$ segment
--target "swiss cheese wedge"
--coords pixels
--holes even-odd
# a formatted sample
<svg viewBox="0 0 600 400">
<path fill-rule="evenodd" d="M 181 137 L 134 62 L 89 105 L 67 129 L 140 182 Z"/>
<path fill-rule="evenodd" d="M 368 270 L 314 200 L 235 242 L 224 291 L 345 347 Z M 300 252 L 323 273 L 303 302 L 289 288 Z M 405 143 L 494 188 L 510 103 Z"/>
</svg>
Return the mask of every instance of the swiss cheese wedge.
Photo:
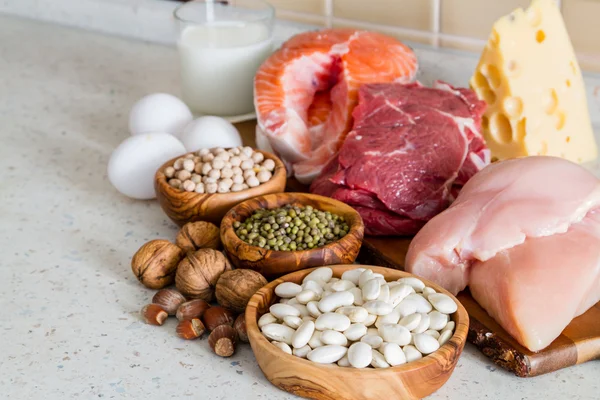
<svg viewBox="0 0 600 400">
<path fill-rule="evenodd" d="M 480 98 L 486 101 L 489 106 L 483 118 L 484 136 L 493 156 L 500 159 L 531 155 L 549 155 L 561 157 L 579 163 L 596 159 L 597 150 L 589 115 L 583 79 L 560 11 L 553 0 L 534 0 L 527 10 L 518 9 L 496 22 L 470 84 Z"/>
</svg>

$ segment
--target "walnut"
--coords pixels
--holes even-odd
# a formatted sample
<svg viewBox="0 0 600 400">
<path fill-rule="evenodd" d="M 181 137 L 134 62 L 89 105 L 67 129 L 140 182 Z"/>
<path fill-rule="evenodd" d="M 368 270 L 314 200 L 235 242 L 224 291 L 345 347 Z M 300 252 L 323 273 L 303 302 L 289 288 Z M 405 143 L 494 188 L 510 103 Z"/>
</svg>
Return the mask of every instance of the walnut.
<svg viewBox="0 0 600 400">
<path fill-rule="evenodd" d="M 221 247 L 220 232 L 218 227 L 210 222 L 200 221 L 196 222 L 191 222 L 184 225 L 177 235 L 176 240 L 176 244 L 186 252 L 192 252 L 202 248 L 218 249 Z"/>
<path fill-rule="evenodd" d="M 255 271 L 247 269 L 236 269 L 222 274 L 217 283 L 216 288 L 216 297 L 219 304 L 224 307 L 232 310 L 238 313 L 243 313 L 249 300 L 255 292 L 267 284 L 267 280 L 259 273 Z"/>
<path fill-rule="evenodd" d="M 176 245 L 166 240 L 154 240 L 145 244 L 134 254 L 131 264 L 133 273 L 142 284 L 151 289 L 160 289 L 172 283 L 174 279 L 175 273 L 178 265 L 185 254 L 183 250 Z"/>
<path fill-rule="evenodd" d="M 213 299 L 214 293 L 214 289 L 221 274 L 227 271 L 231 270 L 231 264 L 222 252 L 211 249 L 201 249 L 192 253 L 190 252 L 179 264 L 175 278 L 175 283 L 178 290 L 185 296 L 190 299 L 202 299 L 209 302 Z"/>
</svg>

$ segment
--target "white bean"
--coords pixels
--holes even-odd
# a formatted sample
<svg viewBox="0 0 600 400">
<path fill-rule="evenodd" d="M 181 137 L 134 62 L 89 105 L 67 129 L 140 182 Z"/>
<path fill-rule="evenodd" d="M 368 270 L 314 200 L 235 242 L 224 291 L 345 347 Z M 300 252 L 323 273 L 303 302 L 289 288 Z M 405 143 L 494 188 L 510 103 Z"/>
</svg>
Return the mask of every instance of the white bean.
<svg viewBox="0 0 600 400">
<path fill-rule="evenodd" d="M 411 331 L 418 327 L 422 317 L 420 313 L 415 313 L 413 314 L 412 314 L 402 318 L 399 322 L 399 324 L 403 326 L 410 331 Z"/>
<path fill-rule="evenodd" d="M 367 344 L 363 342 L 358 342 L 351 345 L 348 350 L 348 358 L 349 362 L 353 367 L 358 368 L 364 368 L 370 365 L 372 360 L 372 348 Z"/>
<path fill-rule="evenodd" d="M 352 293 L 354 297 L 354 301 L 353 304 L 357 306 L 360 306 L 365 303 L 364 302 L 362 298 L 362 291 L 360 288 L 356 287 L 349 290 L 347 291 L 351 293 Z"/>
<path fill-rule="evenodd" d="M 380 292 L 378 298 L 377 296 L 377 300 L 387 302 L 389 302 L 390 290 L 387 284 L 384 284 L 380 285 Z"/>
<path fill-rule="evenodd" d="M 275 294 L 281 298 L 290 298 L 294 297 L 302 291 L 302 287 L 296 283 L 290 282 L 284 282 L 280 284 L 275 288 Z"/>
<path fill-rule="evenodd" d="M 324 297 L 319 301 L 318 305 L 321 312 L 330 312 L 340 307 L 345 306 L 351 306 L 354 300 L 354 296 L 348 290 L 343 292 L 335 292 L 328 296 Z"/>
<path fill-rule="evenodd" d="M 406 299 L 406 298 L 400 302 L 395 308 L 395 310 L 399 312 L 401 317 L 403 317 L 416 313 L 417 309 L 417 305 L 415 301 L 414 300 Z"/>
<path fill-rule="evenodd" d="M 368 344 L 371 347 L 375 349 L 380 347 L 383 343 L 383 339 L 378 335 L 371 335 L 367 334 L 360 339 L 360 342 Z"/>
<path fill-rule="evenodd" d="M 436 310 L 434 311 L 433 311 L 428 314 L 430 318 L 430 329 L 438 330 L 438 331 L 443 329 L 445 327 L 449 320 L 449 316 L 446 314 L 440 313 L 440 312 Z"/>
<path fill-rule="evenodd" d="M 310 273 L 303 279 L 303 283 L 310 280 L 313 280 L 319 283 L 321 282 L 324 284 L 331 280 L 333 273 L 332 269 L 328 267 L 321 267 L 314 270 Z"/>
<path fill-rule="evenodd" d="M 372 300 L 376 300 L 378 297 L 380 293 L 381 287 L 378 280 L 374 279 L 372 279 L 368 281 L 363 285 L 362 290 L 363 299 L 367 301 Z"/>
<path fill-rule="evenodd" d="M 363 304 L 363 306 L 370 314 L 381 315 L 386 315 L 393 311 L 393 307 L 389 304 L 382 301 L 375 300 L 373 301 L 369 301 Z"/>
<path fill-rule="evenodd" d="M 302 285 L 303 290 L 310 290 L 314 292 L 318 295 L 320 296 L 323 292 L 323 287 L 317 281 L 311 280 L 307 280 L 309 281 L 305 281 Z"/>
<path fill-rule="evenodd" d="M 292 351 L 293 355 L 294 355 L 301 358 L 306 358 L 306 355 L 312 350 L 310 346 L 307 345 L 300 348 L 293 348 Z"/>
<path fill-rule="evenodd" d="M 367 328 L 364 324 L 358 323 L 354 323 L 347 329 L 343 332 L 347 339 L 351 341 L 357 341 L 367 334 Z"/>
<path fill-rule="evenodd" d="M 309 301 L 306 305 L 308 311 L 311 316 L 315 318 L 319 317 L 322 314 L 318 307 L 318 305 L 317 301 Z"/>
<path fill-rule="evenodd" d="M 262 333 L 269 339 L 286 343 L 290 345 L 292 344 L 292 337 L 295 331 L 291 328 L 285 325 L 274 323 L 273 323 L 262 326 Z"/>
<path fill-rule="evenodd" d="M 332 277 L 323 287 L 325 291 L 328 291 L 333 292 L 333 290 L 331 288 L 332 284 L 340 280 L 339 278 Z"/>
<path fill-rule="evenodd" d="M 404 277 L 406 278 L 402 278 L 398 279 L 398 282 L 404 283 L 412 287 L 417 292 L 421 292 L 425 286 L 425 285 L 420 279 L 413 277 Z"/>
<path fill-rule="evenodd" d="M 300 317 L 292 316 L 286 316 L 283 318 L 284 324 L 285 324 L 293 329 L 298 329 L 299 327 L 303 322 L 303 321 Z"/>
<path fill-rule="evenodd" d="M 299 348 L 304 346 L 308 344 L 315 330 L 315 323 L 311 321 L 304 321 L 293 334 L 291 339 L 291 343 L 294 348 Z"/>
<path fill-rule="evenodd" d="M 276 341 L 272 341 L 271 343 L 286 353 L 291 355 L 292 354 L 292 350 L 288 344 L 281 342 Z"/>
<path fill-rule="evenodd" d="M 379 336 L 379 332 L 378 328 L 375 328 L 371 327 L 367 329 L 367 334 L 372 335 L 374 335 Z"/>
<path fill-rule="evenodd" d="M 364 325 L 368 327 L 373 325 L 376 321 L 378 318 L 378 316 L 373 314 L 369 314 L 367 318 L 363 323 Z"/>
<path fill-rule="evenodd" d="M 435 338 L 436 340 L 439 339 L 440 335 L 440 333 L 436 330 L 431 329 L 427 330 L 423 333 L 429 335 Z"/>
<path fill-rule="evenodd" d="M 365 269 L 363 268 L 355 268 L 357 269 L 353 269 L 345 271 L 341 276 L 342 280 L 347 280 L 352 282 L 355 286 L 358 285 L 358 281 L 361 274 Z"/>
<path fill-rule="evenodd" d="M 388 323 L 393 324 L 395 324 L 399 322 L 400 318 L 400 313 L 395 310 L 391 310 L 393 311 L 386 315 L 379 316 L 376 320 L 375 325 L 378 329 L 380 325 Z"/>
<path fill-rule="evenodd" d="M 306 306 L 302 304 L 295 304 L 291 302 L 291 300 L 296 300 L 294 299 L 290 299 L 290 302 L 289 304 L 293 307 L 297 309 L 301 317 L 309 316 L 310 314 Z"/>
<path fill-rule="evenodd" d="M 269 324 L 275 323 L 277 322 L 277 318 L 270 313 L 264 313 L 259 319 L 257 323 L 259 328 L 261 328 L 266 325 Z"/>
<path fill-rule="evenodd" d="M 270 313 L 279 319 L 283 319 L 286 316 L 299 316 L 300 313 L 294 306 L 286 304 L 277 303 L 272 305 L 269 309 Z"/>
<path fill-rule="evenodd" d="M 423 334 L 418 334 L 414 336 L 414 340 L 415 346 L 420 353 L 424 354 L 429 354 L 439 349 L 440 345 L 437 339 L 431 336 L 421 333 Z"/>
<path fill-rule="evenodd" d="M 329 312 L 321 315 L 316 319 L 315 323 L 316 329 L 321 331 L 325 330 L 330 329 L 338 331 L 345 331 L 351 325 L 350 320 L 346 315 Z"/>
<path fill-rule="evenodd" d="M 438 339 L 440 346 L 444 345 L 453 335 L 453 332 L 450 330 L 446 330 L 442 331 Z"/>
<path fill-rule="evenodd" d="M 348 340 L 344 334 L 340 332 L 333 330 L 324 330 L 321 334 L 320 340 L 326 345 L 336 345 L 347 346 Z"/>
<path fill-rule="evenodd" d="M 425 287 L 422 291 L 421 295 L 422 294 L 425 298 L 428 298 L 429 295 L 432 294 L 436 293 L 435 289 L 434 289 L 430 287 Z"/>
<path fill-rule="evenodd" d="M 442 293 L 436 293 L 428 296 L 427 300 L 432 304 L 434 308 L 440 312 L 447 314 L 451 314 L 457 311 L 458 307 L 456 303 L 448 296 Z"/>
<path fill-rule="evenodd" d="M 300 304 L 297 300 L 296 298 L 292 298 L 288 299 L 284 299 L 282 300 L 286 300 L 286 304 L 290 305 L 299 304 Z"/>
<path fill-rule="evenodd" d="M 317 348 L 313 350 L 307 354 L 307 358 L 311 361 L 322 364 L 328 364 L 336 362 L 342 358 L 347 352 L 347 348 L 343 346 L 337 345 L 326 345 Z"/>
<path fill-rule="evenodd" d="M 348 316 L 348 317 L 352 323 L 363 322 L 366 320 L 369 314 L 366 309 L 362 307 L 351 306 L 342 307 L 338 308 L 335 312 Z"/>
<path fill-rule="evenodd" d="M 380 350 L 384 356 L 386 362 L 392 366 L 400 365 L 406 363 L 406 357 L 403 351 L 399 345 L 395 343 L 384 343 Z"/>
<path fill-rule="evenodd" d="M 310 290 L 304 290 L 299 293 L 295 297 L 297 301 L 301 304 L 306 304 L 311 301 L 318 300 L 319 297 L 314 291 Z"/>
<path fill-rule="evenodd" d="M 372 270 L 368 269 L 366 269 L 360 274 L 358 282 L 358 287 L 362 288 L 366 282 L 374 278 L 374 274 Z"/>
<path fill-rule="evenodd" d="M 411 362 L 419 359 L 422 358 L 422 354 L 417 350 L 417 348 L 412 345 L 407 345 L 402 348 L 402 349 L 406 357 L 407 362 Z"/>
<path fill-rule="evenodd" d="M 428 314 L 424 313 L 419 313 L 418 315 L 422 316 L 421 317 L 419 324 L 414 328 L 413 328 L 412 332 L 417 333 L 422 333 L 429 329 L 430 323 L 430 318 Z"/>
<path fill-rule="evenodd" d="M 346 354 L 345 356 L 340 359 L 337 363 L 338 366 L 341 367 L 350 367 L 351 365 L 349 361 L 348 355 Z"/>
<path fill-rule="evenodd" d="M 407 296 L 404 301 L 414 301 L 416 305 L 416 312 L 423 313 L 429 313 L 433 308 L 431 303 L 425 298 L 422 295 L 415 293 Z"/>
<path fill-rule="evenodd" d="M 309 346 L 313 349 L 317 348 L 318 347 L 323 346 L 323 344 L 320 339 L 321 333 L 320 331 L 315 330 L 308 343 Z"/>
<path fill-rule="evenodd" d="M 453 321 L 449 321 L 446 325 L 442 330 L 442 332 L 445 331 L 449 330 L 449 331 L 453 332 L 455 328 L 455 322 Z"/>
<path fill-rule="evenodd" d="M 337 292 L 346 291 L 351 289 L 355 287 L 356 285 L 352 282 L 348 280 L 341 279 L 333 283 L 330 287 L 331 290 Z"/>
<path fill-rule="evenodd" d="M 387 368 L 391 366 L 386 362 L 385 358 L 381 353 L 374 349 L 372 349 L 372 358 L 371 365 L 375 368 Z"/>
<path fill-rule="evenodd" d="M 409 344 L 411 337 L 410 331 L 403 326 L 396 324 L 382 324 L 378 329 L 380 335 L 385 342 L 395 343 L 401 345 L 401 346 Z"/>
</svg>

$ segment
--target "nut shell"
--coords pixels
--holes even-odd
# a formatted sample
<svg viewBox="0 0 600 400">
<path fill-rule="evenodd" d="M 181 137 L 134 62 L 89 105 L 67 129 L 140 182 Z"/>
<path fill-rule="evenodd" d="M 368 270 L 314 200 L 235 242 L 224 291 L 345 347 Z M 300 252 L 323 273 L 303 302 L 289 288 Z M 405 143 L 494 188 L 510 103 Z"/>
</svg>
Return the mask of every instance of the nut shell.
<svg viewBox="0 0 600 400">
<path fill-rule="evenodd" d="M 201 249 L 189 254 L 178 264 L 175 280 L 176 287 L 182 294 L 188 298 L 193 299 L 199 298 L 209 302 L 213 300 L 214 294 L 214 288 L 221 274 L 227 271 L 231 270 L 231 265 L 223 253 L 212 249 Z"/>
<path fill-rule="evenodd" d="M 201 320 L 197 318 L 192 318 L 194 319 L 180 321 L 176 328 L 176 332 L 179 337 L 183 339 L 190 340 L 195 339 L 202 336 L 206 330 L 204 325 Z"/>
<path fill-rule="evenodd" d="M 176 316 L 179 321 L 188 320 L 195 318 L 201 318 L 207 309 L 208 310 L 210 308 L 210 304 L 205 301 L 201 299 L 195 299 L 181 304 L 177 310 Z"/>
<path fill-rule="evenodd" d="M 160 289 L 172 283 L 179 263 L 185 254 L 183 250 L 176 245 L 166 240 L 153 240 L 143 245 L 134 255 L 131 263 L 132 271 L 139 281 L 147 287 L 153 289 Z"/>
<path fill-rule="evenodd" d="M 192 252 L 203 248 L 218 249 L 221 247 L 220 232 L 219 228 L 215 225 L 209 222 L 203 221 L 198 221 L 196 222 L 191 222 L 184 225 L 176 236 L 176 244 L 186 252 Z"/>
<path fill-rule="evenodd" d="M 227 325 L 221 325 L 211 332 L 208 339 L 209 344 L 213 351 L 218 355 L 222 357 L 227 357 L 231 356 L 235 352 L 236 340 L 236 332 L 231 326 Z"/>
<path fill-rule="evenodd" d="M 167 318 L 168 314 L 160 305 L 156 304 L 148 304 L 142 308 L 141 313 L 144 320 L 147 324 L 154 325 L 162 325 Z"/>
<path fill-rule="evenodd" d="M 219 304 L 224 307 L 232 310 L 238 313 L 243 313 L 249 300 L 255 292 L 267 284 L 267 280 L 258 272 L 248 269 L 236 269 L 222 274 L 219 279 L 216 286 L 216 297 Z"/>
<path fill-rule="evenodd" d="M 208 309 L 204 314 L 202 318 L 206 328 L 211 331 L 212 331 L 221 325 L 225 325 L 232 326 L 235 320 L 235 315 L 232 311 L 219 306 L 215 306 Z"/>
<path fill-rule="evenodd" d="M 170 315 L 175 315 L 177 310 L 181 304 L 185 302 L 186 300 L 184 296 L 181 293 L 174 289 L 161 289 L 154 295 L 152 299 L 152 303 L 162 306 L 165 311 Z"/>
<path fill-rule="evenodd" d="M 241 342 L 248 343 L 249 341 L 246 327 L 245 316 L 244 314 L 240 314 L 236 319 L 233 325 L 233 327 L 236 332 L 238 338 Z"/>
</svg>

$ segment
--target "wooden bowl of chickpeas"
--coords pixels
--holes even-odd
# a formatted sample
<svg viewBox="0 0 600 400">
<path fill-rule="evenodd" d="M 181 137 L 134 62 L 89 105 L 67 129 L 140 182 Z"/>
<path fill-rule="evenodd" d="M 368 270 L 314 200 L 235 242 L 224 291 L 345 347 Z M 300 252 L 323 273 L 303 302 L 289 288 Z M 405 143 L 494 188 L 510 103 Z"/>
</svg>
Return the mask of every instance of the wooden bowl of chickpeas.
<svg viewBox="0 0 600 400">
<path fill-rule="evenodd" d="M 250 198 L 267 194 L 283 192 L 286 184 L 286 169 L 281 160 L 271 153 L 251 148 L 243 146 L 227 149 L 220 148 L 204 149 L 175 158 L 162 165 L 155 174 L 154 186 L 160 206 L 170 219 L 180 226 L 193 221 L 209 221 L 218 225 L 225 214 L 234 206 Z"/>
</svg>

